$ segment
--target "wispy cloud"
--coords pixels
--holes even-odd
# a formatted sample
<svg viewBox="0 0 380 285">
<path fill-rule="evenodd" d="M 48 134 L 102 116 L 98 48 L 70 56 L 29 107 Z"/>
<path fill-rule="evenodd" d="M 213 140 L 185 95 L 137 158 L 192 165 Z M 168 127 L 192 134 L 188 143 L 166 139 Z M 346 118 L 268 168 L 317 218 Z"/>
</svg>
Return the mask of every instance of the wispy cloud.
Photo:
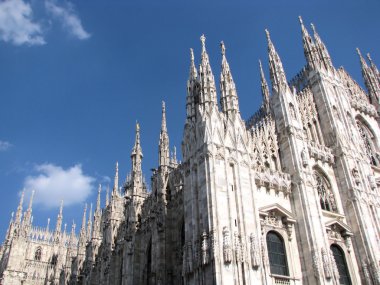
<svg viewBox="0 0 380 285">
<path fill-rule="evenodd" d="M 73 36 L 81 40 L 87 39 L 91 36 L 83 27 L 81 21 L 76 12 L 73 5 L 69 2 L 66 2 L 66 7 L 58 6 L 56 1 L 52 0 L 45 0 L 45 5 L 47 12 L 58 19 L 66 30 Z"/>
<path fill-rule="evenodd" d="M 3 1 L 0 1 L 0 40 L 11 43 L 15 45 L 41 45 L 46 44 L 42 33 L 42 28 L 40 24 L 33 21 L 33 12 L 30 4 L 21 0 L 7 0 Z"/>
<path fill-rule="evenodd" d="M 85 175 L 80 164 L 78 164 L 70 168 L 66 169 L 56 165 L 47 163 L 45 164 L 37 165 L 35 168 L 37 175 L 25 177 L 24 188 L 26 192 L 26 196 L 30 196 L 31 190 L 35 190 L 34 202 L 48 208 L 58 207 L 61 200 L 64 200 L 64 204 L 67 206 L 84 202 L 91 193 L 95 180 L 93 177 Z"/>
<path fill-rule="evenodd" d="M 5 151 L 10 150 L 8 149 L 12 147 L 12 144 L 6 141 L 1 141 L 0 139 L 0 151 Z"/>
</svg>

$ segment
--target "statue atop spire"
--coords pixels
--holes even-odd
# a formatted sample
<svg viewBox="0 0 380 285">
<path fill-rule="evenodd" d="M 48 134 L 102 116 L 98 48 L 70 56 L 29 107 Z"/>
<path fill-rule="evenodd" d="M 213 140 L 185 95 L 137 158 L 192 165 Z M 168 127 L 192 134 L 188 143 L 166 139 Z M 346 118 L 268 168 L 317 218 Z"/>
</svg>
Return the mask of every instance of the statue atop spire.
<svg viewBox="0 0 380 285">
<path fill-rule="evenodd" d="M 263 100 L 263 101 L 262 105 L 265 113 L 268 114 L 270 113 L 270 93 L 268 85 L 263 71 L 261 60 L 259 60 L 259 64 L 261 80 L 261 89 Z"/>
<path fill-rule="evenodd" d="M 33 189 L 31 195 L 28 208 L 24 215 L 23 220 L 23 226 L 26 233 L 31 226 L 31 222 L 32 210 L 33 200 L 35 192 Z"/>
<path fill-rule="evenodd" d="M 280 89 L 284 89 L 289 88 L 287 82 L 286 77 L 281 60 L 271 40 L 269 31 L 267 29 L 265 30 L 268 44 L 269 64 L 270 72 L 270 76 L 272 84 L 272 87 L 274 91 L 279 92 Z"/>
<path fill-rule="evenodd" d="M 162 105 L 162 118 L 160 135 L 159 144 L 159 165 L 160 167 L 165 166 L 169 166 L 169 155 L 169 138 L 167 130 L 166 119 L 166 112 L 165 103 L 163 100 Z"/>
<path fill-rule="evenodd" d="M 228 62 L 226 58 L 226 50 L 223 40 L 220 44 L 221 49 L 222 59 L 220 79 L 220 85 L 221 95 L 220 102 L 222 109 L 223 113 L 225 113 L 229 117 L 239 113 L 239 107 L 237 93 L 234 81 L 231 72 Z"/>
<path fill-rule="evenodd" d="M 101 211 L 101 195 L 100 197 L 102 187 L 100 183 L 98 189 L 97 202 L 95 213 L 97 213 Z"/>
<path fill-rule="evenodd" d="M 79 247 L 78 251 L 83 251 L 84 246 L 85 248 L 86 238 L 86 220 L 87 204 L 85 204 L 83 213 L 82 222 L 79 238 Z"/>
</svg>

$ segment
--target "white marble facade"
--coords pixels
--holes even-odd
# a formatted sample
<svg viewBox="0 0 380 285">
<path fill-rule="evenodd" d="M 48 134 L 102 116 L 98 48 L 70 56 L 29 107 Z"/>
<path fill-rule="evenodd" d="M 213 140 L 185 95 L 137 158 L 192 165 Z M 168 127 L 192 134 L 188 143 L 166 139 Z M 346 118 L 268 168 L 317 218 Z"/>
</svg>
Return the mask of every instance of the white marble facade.
<svg viewBox="0 0 380 285">
<path fill-rule="evenodd" d="M 226 55 L 225 45 L 221 42 L 222 64 L 220 79 L 220 104 L 217 100 L 217 89 L 205 45 L 205 36 L 201 37 L 202 49 L 199 67 L 196 68 L 192 50 L 186 101 L 186 117 L 182 145 L 183 162 L 178 162 L 174 151 L 170 154 L 164 103 L 162 107 L 162 122 L 159 143 L 159 163 L 151 178 L 151 192 L 147 192 L 141 169 L 143 156 L 141 147 L 139 125 L 136 126 L 136 140 L 131 154 L 132 166 L 125 183 L 119 188 L 118 164 L 113 188 L 104 208 L 100 207 L 100 187 L 95 212 L 89 211 L 88 220 L 85 210 L 79 236 L 75 236 L 75 224 L 69 233 L 62 229 L 62 206 L 59 212 L 55 230 L 34 228 L 31 220 L 32 201 L 23 216 L 22 201 L 10 223 L 8 232 L 0 252 L 0 284 L 10 285 L 23 284 L 287 284 L 353 284 L 380 285 L 380 204 L 379 187 L 380 179 L 379 130 L 380 74 L 369 55 L 367 61 L 358 51 L 367 92 L 362 89 L 343 68 L 335 68 L 325 45 L 314 28 L 312 37 L 300 19 L 306 64 L 295 78 L 288 82 L 279 56 L 267 31 L 271 92 L 260 63 L 263 103 L 259 110 L 247 121 L 242 120 L 239 109 L 238 95 Z"/>
</svg>

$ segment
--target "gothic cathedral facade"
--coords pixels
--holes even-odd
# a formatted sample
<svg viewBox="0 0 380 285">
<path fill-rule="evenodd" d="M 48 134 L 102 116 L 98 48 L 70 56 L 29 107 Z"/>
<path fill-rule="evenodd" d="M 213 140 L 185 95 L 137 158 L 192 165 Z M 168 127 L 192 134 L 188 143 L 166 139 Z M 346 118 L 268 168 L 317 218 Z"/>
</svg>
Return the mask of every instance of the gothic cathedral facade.
<svg viewBox="0 0 380 285">
<path fill-rule="evenodd" d="M 302 40 L 306 63 L 297 76 L 288 82 L 281 60 L 267 31 L 271 92 L 260 63 L 263 102 L 258 111 L 246 122 L 241 118 L 237 93 L 223 43 L 221 47 L 220 102 L 217 101 L 217 89 L 206 48 L 205 37 L 201 37 L 202 47 L 200 65 L 196 68 L 192 49 L 186 101 L 186 116 L 182 145 L 182 162 L 177 161 L 175 153 L 170 154 L 165 105 L 162 106 L 162 121 L 159 142 L 158 167 L 152 171 L 150 192 L 143 177 L 139 124 L 136 125 L 136 137 L 131 156 L 132 166 L 125 183 L 119 186 L 118 164 L 110 199 L 106 194 L 105 208 L 101 208 L 100 186 L 94 213 L 84 211 L 82 225 L 77 237 L 74 223 L 70 233 L 62 229 L 63 209 L 61 205 L 55 228 L 37 228 L 32 225 L 32 198 L 27 209 L 23 214 L 23 196 L 12 220 L 0 252 L 0 285 L 31 284 L 81 284 L 85 285 L 112 284 L 130 285 L 135 284 L 290 284 L 353 284 L 380 285 L 380 73 L 368 54 L 368 61 L 358 52 L 367 92 L 362 89 L 343 68 L 335 68 L 327 49 L 314 27 L 312 37 L 300 18 Z"/>
</svg>

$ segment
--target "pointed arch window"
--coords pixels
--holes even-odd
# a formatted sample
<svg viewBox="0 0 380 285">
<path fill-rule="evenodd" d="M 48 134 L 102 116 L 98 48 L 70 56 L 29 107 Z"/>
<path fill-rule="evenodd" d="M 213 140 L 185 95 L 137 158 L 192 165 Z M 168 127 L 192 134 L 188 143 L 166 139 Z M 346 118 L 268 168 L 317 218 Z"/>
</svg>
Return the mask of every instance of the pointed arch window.
<svg viewBox="0 0 380 285">
<path fill-rule="evenodd" d="M 337 245 L 333 244 L 330 248 L 336 263 L 340 278 L 339 280 L 339 284 L 342 285 L 352 285 L 348 269 L 346 259 L 343 250 Z"/>
<path fill-rule="evenodd" d="M 285 276 L 289 276 L 289 272 L 288 267 L 286 255 L 285 245 L 283 240 L 281 236 L 277 233 L 273 231 L 269 231 L 266 237 L 267 248 L 270 266 L 270 270 L 272 274 L 282 275 Z"/>
<path fill-rule="evenodd" d="M 335 198 L 329 182 L 326 177 L 316 170 L 314 172 L 314 178 L 316 185 L 316 190 L 317 190 L 320 201 L 321 208 L 324 210 L 333 212 L 337 212 L 337 207 Z"/>
<path fill-rule="evenodd" d="M 358 120 L 356 120 L 356 122 L 359 132 L 361 138 L 364 145 L 366 154 L 371 164 L 375 166 L 379 166 L 379 162 L 378 158 L 376 154 L 376 146 L 375 137 L 372 132 L 365 124 Z"/>
<path fill-rule="evenodd" d="M 42 254 L 42 250 L 41 247 L 38 247 L 35 252 L 34 258 L 36 261 L 40 261 L 41 259 Z"/>
</svg>

